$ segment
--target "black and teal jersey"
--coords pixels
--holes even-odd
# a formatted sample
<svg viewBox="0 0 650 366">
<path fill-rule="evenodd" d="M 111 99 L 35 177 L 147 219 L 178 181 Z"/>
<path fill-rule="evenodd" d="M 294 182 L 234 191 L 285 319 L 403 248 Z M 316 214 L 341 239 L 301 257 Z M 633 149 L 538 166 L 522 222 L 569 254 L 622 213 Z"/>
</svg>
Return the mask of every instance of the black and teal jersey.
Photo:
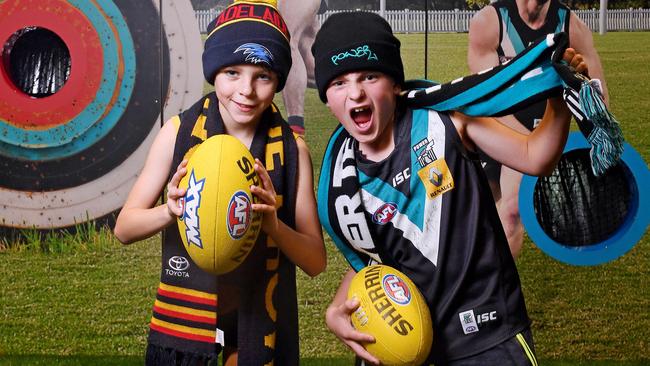
<svg viewBox="0 0 650 366">
<path fill-rule="evenodd" d="M 357 270 L 375 262 L 390 265 L 406 274 L 418 287 L 427 300 L 432 315 L 435 338 L 431 361 L 453 360 L 480 353 L 514 336 L 529 325 L 518 274 L 505 237 L 487 181 L 476 153 L 465 148 L 449 116 L 432 110 L 408 110 L 395 126 L 395 150 L 385 159 L 379 162 L 369 161 L 360 156 L 356 142 L 339 127 L 330 141 L 323 163 L 318 193 L 319 215 L 324 226 L 352 267 Z"/>
<path fill-rule="evenodd" d="M 532 43 L 542 37 L 550 33 L 566 32 L 568 35 L 569 29 L 570 9 L 557 0 L 550 0 L 550 3 L 545 22 L 539 29 L 534 29 L 528 26 L 520 17 L 515 0 L 503 0 L 490 4 L 496 9 L 499 20 L 500 29 L 499 40 L 499 45 L 497 51 L 501 63 L 505 62 L 521 52 Z"/>
<path fill-rule="evenodd" d="M 570 9 L 563 4 L 558 0 L 549 0 L 550 3 L 545 22 L 539 29 L 533 29 L 524 22 L 519 14 L 515 0 L 502 0 L 495 3 L 491 4 L 496 10 L 498 16 L 500 29 L 499 34 L 499 42 L 497 50 L 499 61 L 502 64 L 508 61 L 521 52 L 532 43 L 550 33 L 564 32 L 569 34 L 570 14 Z M 537 126 L 544 114 L 546 103 L 543 101 L 535 104 L 526 109 L 515 114 L 515 116 L 527 129 L 531 130 Z"/>
</svg>

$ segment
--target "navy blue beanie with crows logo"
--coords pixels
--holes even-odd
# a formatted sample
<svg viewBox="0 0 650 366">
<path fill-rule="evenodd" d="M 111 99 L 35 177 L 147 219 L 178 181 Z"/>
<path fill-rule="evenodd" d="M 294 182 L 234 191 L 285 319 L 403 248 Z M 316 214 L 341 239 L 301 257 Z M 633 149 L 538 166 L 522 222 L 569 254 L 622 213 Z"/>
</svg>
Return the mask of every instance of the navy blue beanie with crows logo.
<svg viewBox="0 0 650 366">
<path fill-rule="evenodd" d="M 289 32 L 286 24 L 278 11 L 274 0 L 249 0 L 247 1 L 236 1 L 221 12 L 207 27 L 207 36 L 202 57 L 204 77 L 208 83 L 213 84 L 217 72 L 223 67 L 239 64 L 252 64 L 266 67 L 275 72 L 278 76 L 279 81 L 277 91 L 281 91 L 284 86 L 292 63 Z"/>
</svg>

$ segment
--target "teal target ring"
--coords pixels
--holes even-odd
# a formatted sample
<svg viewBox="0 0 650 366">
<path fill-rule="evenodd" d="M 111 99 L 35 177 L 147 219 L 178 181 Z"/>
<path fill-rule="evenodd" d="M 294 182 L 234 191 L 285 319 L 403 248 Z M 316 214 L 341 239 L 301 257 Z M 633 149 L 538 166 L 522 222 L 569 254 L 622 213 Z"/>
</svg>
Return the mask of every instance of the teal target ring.
<svg viewBox="0 0 650 366">
<path fill-rule="evenodd" d="M 85 18 L 94 28 L 102 51 L 100 60 L 91 59 L 90 62 L 100 61 L 103 65 L 95 96 L 82 111 L 64 124 L 44 129 L 28 129 L 13 125 L 0 117 L 0 154 L 33 161 L 64 158 L 83 151 L 107 134 L 119 120 L 125 110 L 134 88 L 135 60 L 135 48 L 127 25 L 121 12 L 112 1 L 100 0 L 96 3 L 79 0 L 69 0 L 69 5 L 80 12 L 76 20 Z M 56 20 L 43 17 L 42 22 L 34 22 L 33 10 L 27 24 L 42 26 L 56 31 L 69 25 Z M 75 73 L 75 62 L 84 55 L 74 53 L 72 73 Z M 40 104 L 47 105 L 47 100 Z"/>
<path fill-rule="evenodd" d="M 109 218 L 121 207 L 143 165 L 150 146 L 163 121 L 192 105 L 202 94 L 203 81 L 199 58 L 186 56 L 201 54 L 202 43 L 195 15 L 189 0 L 171 2 L 154 0 L 133 1 L 127 0 L 6 0 L 0 4 L 0 37 L 5 45 L 0 51 L 0 82 L 12 87 L 0 89 L 0 130 L 4 136 L 0 142 L 0 226 L 6 228 L 33 228 L 44 229 L 63 228 L 87 221 Z M 10 64 L 11 57 L 20 53 L 6 49 L 9 40 L 30 32 L 31 27 L 47 30 L 60 38 L 69 51 L 71 62 L 69 77 L 63 86 L 50 96 L 33 98 L 12 83 Z M 35 116 L 49 116 L 39 121 Z M 85 26 L 74 29 L 73 23 Z M 32 9 L 42 10 L 37 16 Z"/>
</svg>

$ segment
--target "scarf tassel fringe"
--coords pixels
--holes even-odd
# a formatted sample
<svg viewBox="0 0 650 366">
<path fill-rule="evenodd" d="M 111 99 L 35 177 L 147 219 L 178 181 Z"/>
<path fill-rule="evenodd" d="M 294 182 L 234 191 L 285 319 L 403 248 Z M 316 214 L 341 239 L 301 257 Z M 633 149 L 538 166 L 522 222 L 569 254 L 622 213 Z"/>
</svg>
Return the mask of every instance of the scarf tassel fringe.
<svg viewBox="0 0 650 366">
<path fill-rule="evenodd" d="M 602 94 L 595 83 L 591 81 L 583 81 L 579 93 L 579 101 L 581 109 L 586 116 L 593 124 L 593 129 L 587 138 L 592 147 L 590 151 L 593 172 L 596 176 L 600 176 L 608 169 L 617 164 L 624 149 L 624 140 L 620 124 L 607 108 L 603 100 Z"/>
</svg>

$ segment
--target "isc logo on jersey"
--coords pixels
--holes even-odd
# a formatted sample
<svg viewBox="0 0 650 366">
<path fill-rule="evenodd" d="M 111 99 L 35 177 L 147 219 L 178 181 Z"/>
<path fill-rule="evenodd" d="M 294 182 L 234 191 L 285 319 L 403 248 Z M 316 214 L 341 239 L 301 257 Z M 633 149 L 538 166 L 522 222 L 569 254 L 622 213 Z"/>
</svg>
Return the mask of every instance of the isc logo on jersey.
<svg viewBox="0 0 650 366">
<path fill-rule="evenodd" d="M 228 207 L 227 226 L 229 235 L 234 239 L 240 239 L 246 232 L 250 225 L 252 216 L 251 213 L 252 209 L 251 202 L 247 194 L 242 191 L 238 191 L 233 194 L 230 200 Z"/>
<path fill-rule="evenodd" d="M 396 303 L 400 305 L 408 305 L 411 300 L 411 294 L 408 286 L 401 278 L 394 274 L 387 274 L 382 278 L 382 283 L 384 290 L 389 297 Z"/>
<path fill-rule="evenodd" d="M 372 219 L 376 224 L 383 225 L 391 221 L 397 212 L 397 208 L 396 204 L 388 202 L 380 206 L 373 214 Z"/>
<path fill-rule="evenodd" d="M 193 244 L 200 248 L 203 248 L 199 228 L 199 217 L 198 213 L 201 202 L 201 193 L 205 184 L 205 178 L 197 182 L 195 176 L 194 170 L 192 170 L 188 181 L 188 185 L 185 196 L 181 200 L 183 214 L 181 218 L 185 223 L 186 228 L 185 233 L 188 245 Z"/>
</svg>

